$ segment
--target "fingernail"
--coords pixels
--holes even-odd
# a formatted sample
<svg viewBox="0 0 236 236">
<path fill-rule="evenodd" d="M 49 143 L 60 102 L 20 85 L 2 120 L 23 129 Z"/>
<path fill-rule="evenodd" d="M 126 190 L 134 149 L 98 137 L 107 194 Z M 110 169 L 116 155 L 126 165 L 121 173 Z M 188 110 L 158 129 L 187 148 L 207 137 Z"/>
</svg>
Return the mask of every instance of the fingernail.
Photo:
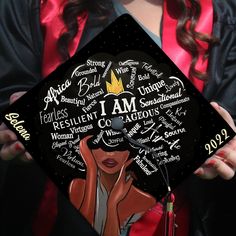
<svg viewBox="0 0 236 236">
<path fill-rule="evenodd" d="M 216 153 L 216 155 L 222 158 L 224 158 L 226 153 L 224 152 L 226 151 L 218 151 L 220 152 Z"/>
<path fill-rule="evenodd" d="M 219 104 L 215 102 L 215 105 L 219 110 L 220 106 Z"/>
<path fill-rule="evenodd" d="M 214 167 L 216 164 L 216 160 L 214 160 L 212 159 L 207 162 L 209 163 L 206 163 L 206 167 Z"/>
<path fill-rule="evenodd" d="M 220 109 L 220 105 L 218 103 L 214 102 L 212 104 L 216 109 Z"/>
<path fill-rule="evenodd" d="M 28 163 L 32 161 L 33 160 L 29 153 L 25 152 L 27 153 L 24 153 L 24 155 L 21 155 L 20 158 L 21 160 Z"/>
<path fill-rule="evenodd" d="M 16 143 L 15 146 L 15 150 L 18 151 L 23 151 L 25 149 L 18 143 Z"/>
<path fill-rule="evenodd" d="M 28 161 L 32 161 L 33 159 L 31 155 L 27 152 L 26 151 L 25 155 Z"/>
<path fill-rule="evenodd" d="M 20 96 L 15 94 L 11 96 L 10 99 L 12 101 L 14 101 L 18 99 L 19 97 Z"/>
<path fill-rule="evenodd" d="M 198 176 L 199 176 L 203 174 L 203 170 L 202 169 L 198 169 L 193 173 Z"/>
</svg>

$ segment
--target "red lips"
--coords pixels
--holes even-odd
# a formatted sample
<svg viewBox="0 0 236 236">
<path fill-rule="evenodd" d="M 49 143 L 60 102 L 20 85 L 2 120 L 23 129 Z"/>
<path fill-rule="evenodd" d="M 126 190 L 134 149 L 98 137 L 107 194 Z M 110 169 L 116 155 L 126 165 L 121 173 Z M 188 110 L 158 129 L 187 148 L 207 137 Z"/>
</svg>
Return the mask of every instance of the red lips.
<svg viewBox="0 0 236 236">
<path fill-rule="evenodd" d="M 102 160 L 102 164 L 109 168 L 112 168 L 116 166 L 117 164 L 118 166 L 118 162 L 113 159 L 109 158 L 105 159 L 103 162 Z"/>
</svg>

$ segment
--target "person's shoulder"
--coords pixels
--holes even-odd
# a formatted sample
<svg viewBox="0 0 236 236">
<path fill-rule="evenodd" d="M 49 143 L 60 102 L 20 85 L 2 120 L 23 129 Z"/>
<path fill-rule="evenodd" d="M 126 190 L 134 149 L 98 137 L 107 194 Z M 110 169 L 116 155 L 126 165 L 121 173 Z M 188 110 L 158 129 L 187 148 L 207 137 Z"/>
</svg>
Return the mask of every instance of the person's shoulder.
<svg viewBox="0 0 236 236">
<path fill-rule="evenodd" d="M 84 197 L 85 187 L 85 180 L 77 178 L 71 181 L 69 188 L 69 198 L 72 204 L 78 209 L 79 209 L 82 203 L 83 197 Z"/>
<path fill-rule="evenodd" d="M 0 3 L 0 7 L 1 11 L 7 12 L 11 11 L 13 15 L 15 14 L 16 16 L 19 12 L 19 14 L 24 15 L 24 13 L 32 10 L 32 9 L 39 8 L 40 6 L 40 0 L 16 0 L 18 1 L 12 0 L 1 0 Z M 11 14 L 7 15 L 10 16 Z"/>
<path fill-rule="evenodd" d="M 235 7 L 236 5 L 236 0 L 229 0 L 225 1 L 219 0 L 213 0 L 213 3 L 218 5 L 222 7 L 230 8 L 231 9 Z"/>
<path fill-rule="evenodd" d="M 39 22 L 40 6 L 41 0 L 0 0 L 0 29 L 4 27 L 4 33 L 12 36 L 14 31 L 19 32 L 19 34 L 15 34 L 14 38 L 15 37 L 22 37 L 22 39 L 25 39 L 25 35 L 27 35 L 27 41 L 29 38 L 29 36 L 35 37 L 35 39 L 32 39 L 32 43 L 37 42 L 37 43 L 41 40 Z"/>
<path fill-rule="evenodd" d="M 69 187 L 69 194 L 73 194 L 73 193 L 78 191 L 79 190 L 84 187 L 85 181 L 84 179 L 76 178 L 77 179 L 73 179 L 70 184 Z"/>
<path fill-rule="evenodd" d="M 130 189 L 129 193 L 126 198 L 125 201 L 127 205 L 131 206 L 136 209 L 137 208 L 139 212 L 146 211 L 146 209 L 148 209 L 154 206 L 156 202 L 156 199 L 152 196 L 146 192 L 145 192 L 140 189 L 139 189 L 132 185 Z M 135 205 L 133 204 L 134 200 L 136 204 Z"/>
<path fill-rule="evenodd" d="M 6 7 L 15 7 L 19 6 L 19 7 L 21 6 L 30 5 L 34 2 L 40 1 L 38 0 L 17 0 L 19 1 L 11 0 L 1 0 L 0 3 L 1 1 L 1 6 Z"/>
<path fill-rule="evenodd" d="M 219 17 L 219 20 L 227 21 L 231 21 L 231 22 L 235 24 L 236 16 L 236 10 L 235 12 L 236 6 L 236 0 L 229 0 L 225 1 L 219 0 L 213 0 L 214 8 L 214 9 Z M 233 22 L 232 21 L 233 20 Z"/>
</svg>

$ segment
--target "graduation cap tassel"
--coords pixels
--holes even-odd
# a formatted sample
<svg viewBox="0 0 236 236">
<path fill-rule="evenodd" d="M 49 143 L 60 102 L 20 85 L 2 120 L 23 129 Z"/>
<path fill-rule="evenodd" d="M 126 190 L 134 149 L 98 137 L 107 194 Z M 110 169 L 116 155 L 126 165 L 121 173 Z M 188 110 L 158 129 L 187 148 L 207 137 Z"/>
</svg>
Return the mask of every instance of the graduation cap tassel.
<svg viewBox="0 0 236 236">
<path fill-rule="evenodd" d="M 175 197 L 173 193 L 169 192 L 167 196 L 166 206 L 165 213 L 165 217 L 164 222 L 165 231 L 164 236 L 174 236 L 175 234 L 175 222 L 174 205 Z"/>
<path fill-rule="evenodd" d="M 172 192 L 169 181 L 169 175 L 168 170 L 164 162 L 163 165 L 164 169 L 162 170 L 161 166 L 157 163 L 160 173 L 166 185 L 168 192 L 165 202 L 165 207 L 164 232 L 165 232 L 164 236 L 174 236 L 175 234 L 175 222 L 174 205 L 175 197 L 173 193 Z M 118 117 L 116 117 L 112 119 L 112 127 L 114 130 L 118 130 L 122 132 L 129 142 L 149 151 L 152 155 L 157 156 L 158 156 L 155 151 L 144 144 L 140 143 L 136 140 L 135 140 L 128 136 L 126 132 L 123 128 L 124 124 L 122 119 Z"/>
</svg>

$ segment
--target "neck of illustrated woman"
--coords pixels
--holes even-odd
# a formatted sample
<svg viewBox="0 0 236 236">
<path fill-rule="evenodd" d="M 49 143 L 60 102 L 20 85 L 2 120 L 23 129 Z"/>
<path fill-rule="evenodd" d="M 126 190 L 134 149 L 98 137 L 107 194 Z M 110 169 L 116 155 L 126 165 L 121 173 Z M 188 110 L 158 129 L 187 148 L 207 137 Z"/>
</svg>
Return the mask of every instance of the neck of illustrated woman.
<svg viewBox="0 0 236 236">
<path fill-rule="evenodd" d="M 118 178 L 119 174 L 119 172 L 118 172 L 114 174 L 109 174 L 101 170 L 100 171 L 100 180 L 103 185 L 108 193 L 110 193 L 110 192 L 115 184 Z"/>
</svg>

